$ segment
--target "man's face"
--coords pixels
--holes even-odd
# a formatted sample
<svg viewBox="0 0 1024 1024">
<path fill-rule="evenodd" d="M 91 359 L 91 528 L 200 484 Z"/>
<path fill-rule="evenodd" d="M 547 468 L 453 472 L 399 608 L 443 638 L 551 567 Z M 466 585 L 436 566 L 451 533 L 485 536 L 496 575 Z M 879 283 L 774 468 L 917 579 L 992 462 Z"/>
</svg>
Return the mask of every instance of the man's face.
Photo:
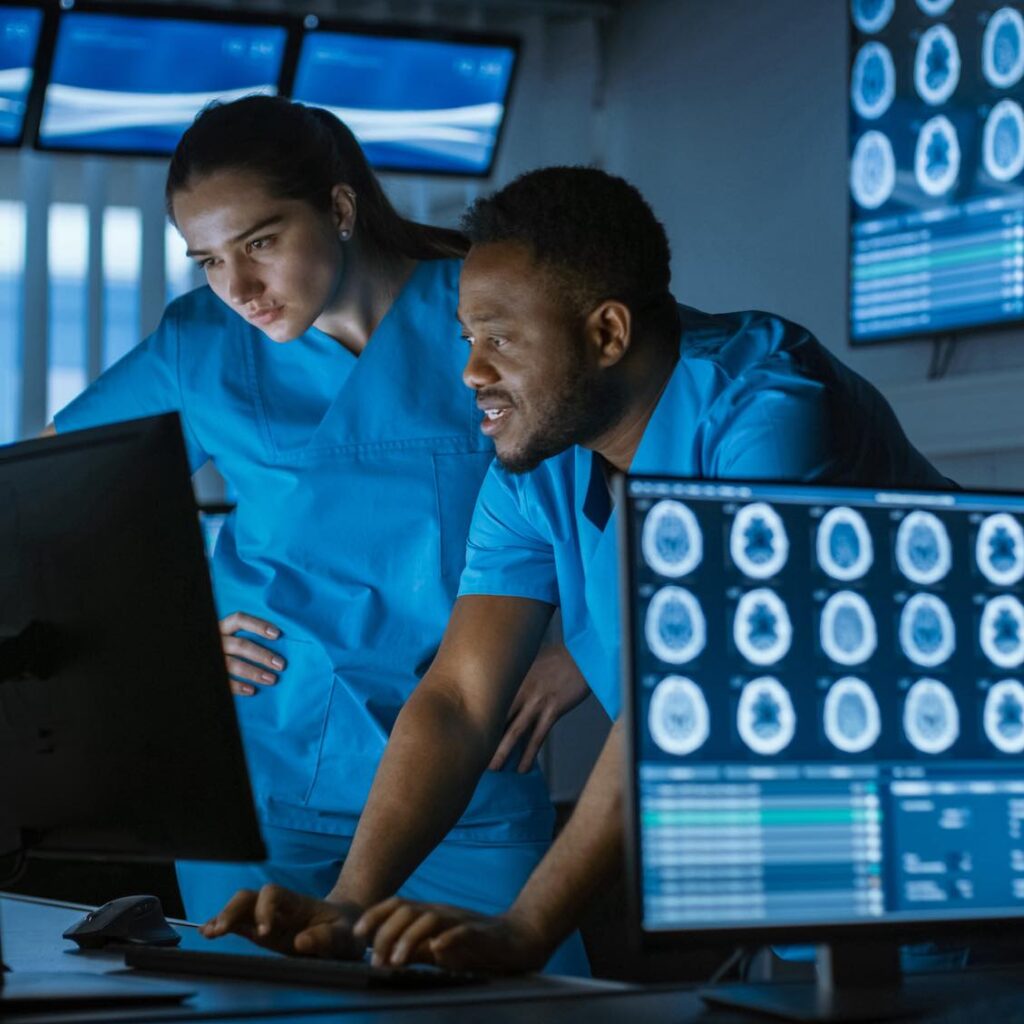
<svg viewBox="0 0 1024 1024">
<path fill-rule="evenodd" d="M 480 430 L 493 439 L 499 461 L 510 473 L 528 472 L 544 460 L 575 444 L 584 444 L 605 430 L 618 411 L 607 374 L 598 369 L 590 353 L 577 315 L 560 302 L 543 265 L 537 263 L 526 245 L 502 242 L 474 245 L 464 263 L 460 280 L 459 318 L 471 347 L 463 375 L 464 382 L 477 393 L 477 402 L 484 415 Z"/>
<path fill-rule="evenodd" d="M 285 343 L 303 334 L 321 315 L 338 290 L 342 269 L 341 249 L 330 213 L 317 211 L 304 201 L 273 197 L 255 175 L 234 171 L 223 171 L 198 180 L 173 196 L 174 219 L 186 241 L 190 254 L 204 271 L 211 288 L 224 303 L 275 341 Z"/>
</svg>

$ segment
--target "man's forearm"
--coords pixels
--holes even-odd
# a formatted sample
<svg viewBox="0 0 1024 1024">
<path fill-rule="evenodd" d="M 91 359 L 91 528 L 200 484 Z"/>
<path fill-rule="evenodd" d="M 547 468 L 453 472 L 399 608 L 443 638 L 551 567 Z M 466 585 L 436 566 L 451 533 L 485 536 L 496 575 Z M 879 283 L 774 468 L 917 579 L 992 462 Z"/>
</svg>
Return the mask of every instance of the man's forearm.
<svg viewBox="0 0 1024 1024">
<path fill-rule="evenodd" d="M 620 871 L 623 860 L 622 847 L 624 833 L 622 803 L 623 735 L 621 720 L 612 729 L 571 817 L 556 841 L 529 879 L 509 912 L 539 936 L 550 954 L 577 926 L 586 907 L 601 888 Z"/>
<path fill-rule="evenodd" d="M 473 721 L 462 706 L 439 687 L 422 686 L 412 694 L 398 718 L 381 762 L 355 836 L 338 881 L 328 899 L 355 903 L 366 907 L 392 895 L 463 814 L 499 738 L 495 729 Z"/>
</svg>

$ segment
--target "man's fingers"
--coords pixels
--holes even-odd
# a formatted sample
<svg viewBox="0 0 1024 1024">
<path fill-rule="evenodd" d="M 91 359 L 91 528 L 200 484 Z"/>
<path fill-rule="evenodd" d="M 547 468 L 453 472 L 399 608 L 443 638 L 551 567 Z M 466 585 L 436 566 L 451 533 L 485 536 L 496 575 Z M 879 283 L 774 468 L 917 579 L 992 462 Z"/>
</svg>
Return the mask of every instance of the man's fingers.
<svg viewBox="0 0 1024 1024">
<path fill-rule="evenodd" d="M 277 927 L 287 927 L 289 918 L 295 910 L 295 897 L 280 885 L 268 884 L 262 887 L 258 894 L 253 912 L 253 920 L 257 936 L 267 936 Z"/>
<path fill-rule="evenodd" d="M 375 930 L 372 943 L 373 957 L 372 963 L 376 966 L 383 966 L 389 964 L 393 947 L 405 930 L 421 912 L 418 908 L 407 904 L 402 904 Z"/>
<path fill-rule="evenodd" d="M 372 938 L 377 929 L 403 901 L 399 896 L 393 896 L 376 904 L 364 912 L 356 922 L 353 928 L 353 933 L 361 939 L 367 939 Z"/>
<path fill-rule="evenodd" d="M 489 770 L 498 771 L 504 766 L 514 748 L 530 725 L 525 712 L 519 715 L 514 721 L 509 724 L 489 765 Z"/>
<path fill-rule="evenodd" d="M 468 924 L 458 924 L 429 939 L 428 944 L 433 961 L 436 965 L 451 970 L 468 970 L 477 966 L 472 954 L 473 944 L 468 941 L 471 935 L 479 937 Z"/>
<path fill-rule="evenodd" d="M 246 639 L 236 636 L 223 636 L 222 641 L 222 647 L 226 656 L 240 658 L 252 663 L 265 666 L 269 669 L 280 670 L 284 668 L 286 663 L 282 656 Z"/>
<path fill-rule="evenodd" d="M 275 624 L 243 612 L 236 611 L 227 616 L 219 622 L 219 627 L 222 634 L 226 635 L 241 631 L 253 633 L 273 639 L 277 639 L 281 635 L 279 629 Z"/>
<path fill-rule="evenodd" d="M 305 929 L 296 935 L 294 941 L 294 951 L 304 955 L 327 957 L 331 956 L 341 959 L 358 959 L 365 948 L 365 943 L 354 937 L 347 923 L 342 921 L 321 923 Z"/>
<path fill-rule="evenodd" d="M 252 890 L 244 889 L 237 892 L 214 918 L 210 919 L 201 929 L 206 937 L 213 937 L 225 934 L 242 924 L 250 924 L 252 920 L 252 914 L 256 903 L 257 893 Z"/>
<path fill-rule="evenodd" d="M 389 960 L 392 965 L 405 965 L 415 958 L 419 947 L 435 934 L 443 932 L 451 921 L 443 918 L 437 911 L 427 909 L 408 925 L 402 934 L 394 944 Z"/>
<path fill-rule="evenodd" d="M 557 716 L 545 710 L 539 717 L 518 765 L 518 773 L 525 773 L 530 771 L 542 745 L 547 737 L 556 720 Z"/>
</svg>

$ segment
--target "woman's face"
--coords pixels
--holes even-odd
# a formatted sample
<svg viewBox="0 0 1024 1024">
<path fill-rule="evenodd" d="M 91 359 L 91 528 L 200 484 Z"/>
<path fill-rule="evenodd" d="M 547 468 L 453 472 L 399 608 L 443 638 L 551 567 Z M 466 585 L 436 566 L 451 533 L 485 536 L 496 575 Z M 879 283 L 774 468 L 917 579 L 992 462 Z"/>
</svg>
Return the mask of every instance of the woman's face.
<svg viewBox="0 0 1024 1024">
<path fill-rule="evenodd" d="M 187 244 L 189 254 L 204 271 L 210 287 L 222 301 L 276 342 L 288 342 L 300 336 L 328 309 L 338 293 L 344 264 L 340 230 L 351 230 L 352 209 L 345 209 L 344 197 L 338 209 L 321 212 L 302 200 L 274 198 L 257 175 L 241 171 L 221 171 L 200 179 L 173 195 L 173 217 Z"/>
</svg>

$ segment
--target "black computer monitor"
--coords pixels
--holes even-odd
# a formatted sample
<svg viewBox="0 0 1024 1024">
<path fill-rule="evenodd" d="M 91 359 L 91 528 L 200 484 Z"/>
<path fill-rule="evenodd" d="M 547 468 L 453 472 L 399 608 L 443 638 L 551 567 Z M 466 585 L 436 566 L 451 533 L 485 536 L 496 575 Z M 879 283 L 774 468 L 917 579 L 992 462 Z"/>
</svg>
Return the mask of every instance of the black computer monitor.
<svg viewBox="0 0 1024 1024">
<path fill-rule="evenodd" d="M 176 413 L 0 448 L 0 780 L 0 855 L 26 849 L 42 854 L 154 859 L 261 860 L 265 855 L 228 682 L 187 460 Z"/>
<path fill-rule="evenodd" d="M 308 18 L 291 93 L 295 100 L 329 109 L 352 129 L 372 165 L 379 170 L 481 177 L 491 173 L 505 120 L 520 43 L 513 37 L 457 32 L 426 27 L 412 28 L 323 21 Z"/>
<path fill-rule="evenodd" d="M 18 147 L 22 143 L 30 97 L 33 90 L 40 41 L 43 35 L 47 12 L 41 4 L 22 0 L 5 0 L 0 6 L 0 146 Z"/>
<path fill-rule="evenodd" d="M 861 1002 L 877 1015 L 886 1008 L 870 990 L 896 975 L 898 941 L 1021 929 L 1024 907 L 1024 495 L 716 482 L 634 476 L 622 479 L 624 666 L 629 744 L 629 865 L 633 928 L 643 947 L 720 942 L 748 945 L 808 943 L 829 945 L 834 982 L 844 972 L 861 987 Z M 808 1011 L 805 996 L 790 985 L 745 992 L 754 1007 Z M 829 992 L 817 992 L 822 1019 L 828 1019 Z M 830 1013 L 848 1008 L 835 988 Z M 854 962 L 839 963 L 850 948 L 858 949 Z"/>
</svg>

